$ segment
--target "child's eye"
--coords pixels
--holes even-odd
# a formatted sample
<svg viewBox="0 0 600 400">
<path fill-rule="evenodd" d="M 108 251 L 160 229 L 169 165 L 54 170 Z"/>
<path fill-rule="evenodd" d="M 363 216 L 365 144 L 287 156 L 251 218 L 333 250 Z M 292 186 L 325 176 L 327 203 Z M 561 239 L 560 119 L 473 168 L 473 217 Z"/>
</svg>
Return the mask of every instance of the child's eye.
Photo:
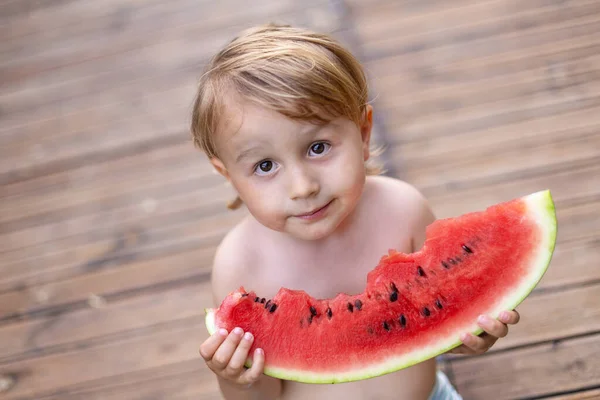
<svg viewBox="0 0 600 400">
<path fill-rule="evenodd" d="M 324 142 L 317 142 L 313 144 L 312 144 L 309 151 L 309 156 L 320 156 L 328 153 L 331 147 L 332 146 L 328 143 Z"/>
<path fill-rule="evenodd" d="M 256 165 L 254 172 L 258 175 L 261 176 L 265 176 L 270 174 L 274 172 L 277 168 L 277 164 L 272 161 L 268 160 L 265 160 Z"/>
</svg>

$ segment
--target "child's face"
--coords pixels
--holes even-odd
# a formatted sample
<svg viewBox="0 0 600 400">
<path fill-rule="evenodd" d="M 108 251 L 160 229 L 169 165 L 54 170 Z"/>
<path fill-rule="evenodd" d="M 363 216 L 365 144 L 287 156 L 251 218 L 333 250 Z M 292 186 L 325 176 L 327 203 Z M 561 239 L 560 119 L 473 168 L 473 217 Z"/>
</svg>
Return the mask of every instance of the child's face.
<svg viewBox="0 0 600 400">
<path fill-rule="evenodd" d="M 372 123 L 370 106 L 363 125 L 359 128 L 347 118 L 339 118 L 323 126 L 290 120 L 277 112 L 248 103 L 231 105 L 227 111 L 227 122 L 222 125 L 215 140 L 219 158 L 211 160 L 216 169 L 230 181 L 253 216 L 266 227 L 306 240 L 320 239 L 332 233 L 353 210 L 359 201 L 366 178 L 364 164 L 369 155 L 369 142 Z"/>
</svg>

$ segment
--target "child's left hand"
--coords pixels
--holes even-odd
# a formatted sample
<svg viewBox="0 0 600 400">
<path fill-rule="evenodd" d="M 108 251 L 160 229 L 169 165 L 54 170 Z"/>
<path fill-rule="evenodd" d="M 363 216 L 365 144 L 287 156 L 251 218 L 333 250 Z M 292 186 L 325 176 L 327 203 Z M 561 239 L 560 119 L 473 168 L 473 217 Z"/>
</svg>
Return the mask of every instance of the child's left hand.
<svg viewBox="0 0 600 400">
<path fill-rule="evenodd" d="M 480 316 L 478 320 L 478 324 L 485 332 L 477 336 L 467 333 L 461 335 L 462 345 L 451 350 L 449 353 L 458 354 L 464 354 L 469 355 L 482 354 L 489 350 L 498 339 L 506 336 L 508 332 L 508 324 L 514 325 L 518 323 L 520 319 L 520 314 L 516 311 L 505 311 L 500 314 L 499 319 L 494 319 L 488 316 Z"/>
</svg>

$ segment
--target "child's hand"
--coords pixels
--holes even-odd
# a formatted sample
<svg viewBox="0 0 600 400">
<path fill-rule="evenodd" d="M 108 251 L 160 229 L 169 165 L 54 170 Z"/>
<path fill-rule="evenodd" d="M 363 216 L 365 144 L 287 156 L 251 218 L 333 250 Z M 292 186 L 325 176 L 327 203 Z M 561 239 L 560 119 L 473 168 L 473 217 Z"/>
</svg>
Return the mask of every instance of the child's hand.
<svg viewBox="0 0 600 400">
<path fill-rule="evenodd" d="M 249 332 L 244 333 L 241 328 L 235 328 L 229 335 L 225 329 L 220 329 L 207 339 L 200 347 L 200 353 L 209 368 L 220 377 L 241 388 L 248 388 L 259 379 L 263 371 L 264 363 L 264 354 L 262 349 L 258 349 L 254 352 L 253 363 L 250 369 L 246 369 L 244 365 L 248 356 L 248 352 L 252 344 L 254 339 L 253 335 Z"/>
<path fill-rule="evenodd" d="M 478 354 L 482 354 L 489 350 L 498 339 L 507 335 L 508 331 L 508 324 L 518 324 L 520 317 L 517 311 L 503 311 L 498 320 L 492 318 L 488 316 L 484 316 L 478 319 L 478 324 L 485 332 L 477 336 L 468 333 L 461 335 L 462 345 L 451 350 L 449 353 L 471 355 Z"/>
</svg>

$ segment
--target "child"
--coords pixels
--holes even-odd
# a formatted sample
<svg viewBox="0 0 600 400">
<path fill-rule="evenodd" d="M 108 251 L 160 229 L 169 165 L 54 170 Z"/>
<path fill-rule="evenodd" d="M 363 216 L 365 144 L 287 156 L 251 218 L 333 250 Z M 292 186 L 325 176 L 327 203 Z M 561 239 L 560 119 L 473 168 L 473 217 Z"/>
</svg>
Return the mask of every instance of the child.
<svg viewBox="0 0 600 400">
<path fill-rule="evenodd" d="M 364 291 L 367 274 L 390 248 L 407 253 L 418 250 L 424 242 L 425 227 L 435 219 L 426 201 L 416 189 L 402 181 L 377 175 L 377 169 L 369 163 L 373 107 L 367 103 L 367 85 L 361 66 L 351 54 L 328 36 L 290 27 L 268 25 L 246 31 L 230 43 L 213 59 L 207 72 L 202 76 L 193 112 L 192 131 L 195 144 L 206 153 L 215 169 L 232 184 L 239 196 L 230 208 L 245 204 L 250 214 L 224 238 L 215 255 L 212 279 L 213 300 L 217 306 L 227 294 L 243 285 L 268 298 L 274 296 L 280 287 L 304 290 L 316 298 L 334 297 L 339 291 L 354 294 Z M 257 348 L 252 367 L 246 370 L 243 366 L 253 339 L 252 333 L 237 328 L 230 332 L 221 329 L 201 344 L 200 352 L 209 368 L 216 374 L 225 399 L 453 399 L 460 398 L 432 359 L 400 371 L 372 379 L 335 385 L 313 385 L 275 379 L 262 374 L 266 354 Z M 478 337 L 468 334 L 461 336 L 462 344 L 453 353 L 482 354 L 509 331 L 507 325 L 518 323 L 519 315 L 514 311 L 505 311 L 499 320 L 481 316 L 479 323 L 486 333 Z"/>
</svg>

